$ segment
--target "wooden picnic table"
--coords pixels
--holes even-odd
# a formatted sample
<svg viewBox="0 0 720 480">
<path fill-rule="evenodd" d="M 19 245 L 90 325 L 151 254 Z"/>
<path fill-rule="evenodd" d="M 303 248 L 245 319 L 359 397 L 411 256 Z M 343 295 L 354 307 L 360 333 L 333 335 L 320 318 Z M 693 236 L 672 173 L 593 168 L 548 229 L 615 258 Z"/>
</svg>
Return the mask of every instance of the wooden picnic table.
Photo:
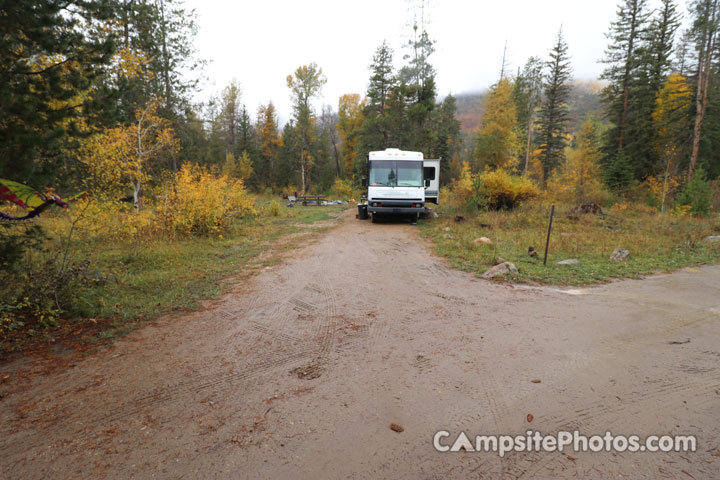
<svg viewBox="0 0 720 480">
<path fill-rule="evenodd" d="M 303 206 L 307 206 L 309 202 L 314 202 L 314 205 L 319 206 L 321 201 L 326 199 L 326 195 L 301 195 L 297 197 L 297 201 L 301 201 Z"/>
</svg>

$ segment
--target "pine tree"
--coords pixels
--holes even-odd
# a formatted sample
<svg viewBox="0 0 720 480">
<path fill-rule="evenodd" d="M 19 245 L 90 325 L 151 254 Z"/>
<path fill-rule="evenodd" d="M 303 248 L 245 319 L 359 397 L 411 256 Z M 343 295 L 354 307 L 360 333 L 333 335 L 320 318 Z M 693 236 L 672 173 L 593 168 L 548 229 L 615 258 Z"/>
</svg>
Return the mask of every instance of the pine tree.
<svg viewBox="0 0 720 480">
<path fill-rule="evenodd" d="M 123 93 L 120 106 L 124 121 L 130 117 L 137 107 L 146 103 L 149 98 L 160 98 L 164 100 L 162 116 L 180 123 L 190 101 L 190 96 L 197 87 L 199 80 L 197 73 L 205 63 L 196 59 L 192 41 L 197 31 L 195 11 L 186 11 L 183 0 L 126 0 L 117 4 L 117 20 L 112 24 L 117 27 L 116 35 L 119 41 L 119 47 L 124 54 L 143 59 L 141 75 L 133 77 L 121 75 L 114 79 L 115 87 L 120 89 Z"/>
<path fill-rule="evenodd" d="M 618 7 L 616 20 L 612 23 L 607 37 L 610 42 L 607 48 L 603 62 L 608 65 L 600 77 L 610 83 L 603 91 L 603 102 L 605 103 L 607 116 L 613 126 L 607 132 L 604 148 L 604 159 L 605 169 L 608 174 L 608 180 L 617 188 L 625 187 L 619 180 L 632 179 L 637 172 L 642 172 L 644 166 L 639 162 L 645 162 L 645 158 L 631 147 L 626 149 L 626 144 L 635 140 L 637 145 L 647 144 L 647 139 L 637 139 L 638 135 L 649 130 L 638 126 L 638 122 L 649 121 L 638 110 L 635 94 L 642 83 L 637 81 L 640 76 L 640 70 L 644 63 L 643 54 L 643 42 L 647 37 L 648 20 L 649 16 L 646 5 L 647 0 L 622 0 Z M 618 162 L 631 168 L 630 175 L 618 174 L 620 166 L 611 164 Z M 648 94 L 643 96 L 647 107 Z"/>
<path fill-rule="evenodd" d="M 567 103 L 570 91 L 569 81 L 571 76 L 571 68 L 568 55 L 568 47 L 563 38 L 562 29 L 559 30 L 556 42 L 551 51 L 550 58 L 546 65 L 549 70 L 546 74 L 544 88 L 545 98 L 540 111 L 538 140 L 540 144 L 540 160 L 543 172 L 543 182 L 547 182 L 553 170 L 564 161 L 564 150 L 566 146 L 567 123 L 569 116 Z"/>
<path fill-rule="evenodd" d="M 697 59 L 696 74 L 695 115 L 692 140 L 692 148 L 688 170 L 688 181 L 692 179 L 699 157 L 703 132 L 703 124 L 708 110 L 709 100 L 709 92 L 712 88 L 712 81 L 714 68 L 717 73 L 717 58 L 720 53 L 720 0 L 695 0 L 691 6 L 693 17 L 692 33 L 695 44 Z"/>
<path fill-rule="evenodd" d="M 284 126 L 282 131 L 280 147 L 278 151 L 277 165 L 274 171 L 273 184 L 277 185 L 283 188 L 289 187 L 296 189 L 299 183 L 298 166 L 298 159 L 301 153 L 301 147 L 298 130 L 293 120 L 289 120 Z M 295 193 L 294 190 L 288 193 Z"/>
<path fill-rule="evenodd" d="M 628 109 L 625 131 L 625 140 L 623 148 L 633 171 L 633 178 L 638 181 L 655 172 L 661 162 L 654 147 L 656 130 L 653 124 L 652 116 L 656 106 L 656 97 L 664 84 L 672 62 L 671 57 L 675 33 L 679 25 L 679 20 L 673 0 L 662 0 L 662 7 L 650 21 L 648 27 L 641 36 L 636 48 L 638 64 L 630 83 Z"/>
<path fill-rule="evenodd" d="M 86 134 L 81 127 L 82 122 L 91 125 L 102 118 L 107 101 L 106 93 L 99 88 L 99 81 L 111 59 L 115 48 L 113 40 L 101 31 L 82 29 L 85 25 L 103 23 L 113 18 L 112 1 L 59 2 L 52 0 L 16 0 L 3 2 L 0 17 L 0 110 L 2 117 L 0 124 L 0 169 L 4 176 L 41 188 L 46 181 L 54 183 L 59 174 L 59 164 L 63 159 L 61 150 L 68 140 Z M 95 90 L 93 95 L 88 95 L 91 89 Z"/>
<path fill-rule="evenodd" d="M 519 126 L 526 139 L 525 146 L 523 173 L 527 174 L 534 131 L 533 127 L 535 120 L 538 106 L 540 105 L 542 97 L 543 75 L 543 64 L 540 58 L 536 57 L 530 57 L 523 68 L 518 74 L 513 85 L 513 99 L 515 103 L 518 119 Z"/>
<path fill-rule="evenodd" d="M 425 154 L 444 160 L 440 164 L 441 174 L 440 179 L 443 184 L 447 183 L 450 178 L 450 161 L 459 151 L 462 145 L 460 134 L 460 130 L 461 126 L 460 121 L 456 118 L 457 110 L 457 103 L 455 97 L 450 94 L 440 103 L 438 103 L 434 109 L 432 117 L 432 129 L 435 133 L 436 142 L 432 149 Z"/>
<path fill-rule="evenodd" d="M 363 126 L 361 136 L 361 143 L 364 149 L 371 150 L 384 149 L 390 146 L 390 133 L 388 99 L 391 92 L 397 85 L 397 80 L 394 73 L 393 64 L 393 51 L 384 40 L 382 44 L 376 51 L 370 66 L 371 75 L 367 91 L 367 103 L 365 110 Z"/>
<path fill-rule="evenodd" d="M 237 126 L 237 137 L 235 147 L 235 151 L 240 159 L 240 155 L 244 152 L 248 154 L 251 160 L 255 161 L 258 153 L 257 142 L 257 134 L 247 110 L 246 106 L 242 105 L 240 109 Z"/>
<path fill-rule="evenodd" d="M 647 0 L 623 0 L 618 8 L 616 21 L 611 24 L 610 31 L 607 36 L 611 42 L 608 46 L 603 61 L 609 65 L 600 77 L 610 82 L 609 86 L 606 90 L 606 101 L 609 105 L 611 118 L 617 130 L 617 146 L 616 151 L 622 150 L 625 138 L 625 129 L 628 115 L 633 77 L 641 63 L 641 58 L 638 54 L 641 41 L 647 27 L 648 15 L 646 8 Z"/>
<path fill-rule="evenodd" d="M 408 136 L 402 147 L 410 150 L 429 151 L 435 140 L 433 132 L 429 127 L 430 118 L 435 105 L 436 92 L 435 77 L 436 72 L 429 62 L 429 58 L 434 51 L 434 41 L 430 39 L 428 32 L 421 26 L 416 23 L 413 27 L 414 39 L 408 43 L 410 53 L 405 55 L 404 59 L 408 60 L 408 64 L 401 68 L 399 73 L 400 81 L 400 93 L 404 96 L 407 110 Z"/>
</svg>

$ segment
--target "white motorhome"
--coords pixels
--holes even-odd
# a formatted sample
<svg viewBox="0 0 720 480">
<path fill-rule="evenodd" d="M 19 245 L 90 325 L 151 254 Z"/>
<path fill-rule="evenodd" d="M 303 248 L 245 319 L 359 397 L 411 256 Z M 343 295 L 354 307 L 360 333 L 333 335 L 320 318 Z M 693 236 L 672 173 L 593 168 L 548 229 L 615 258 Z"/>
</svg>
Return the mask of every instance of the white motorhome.
<svg viewBox="0 0 720 480">
<path fill-rule="evenodd" d="M 427 203 L 433 203 L 439 206 L 440 172 L 440 163 L 441 159 L 424 159 L 423 163 L 424 179 L 426 183 L 425 194 L 425 199 Z"/>
<path fill-rule="evenodd" d="M 381 215 L 400 215 L 409 216 L 413 222 L 417 221 L 421 213 L 425 213 L 426 188 L 431 189 L 434 183 L 435 189 L 430 201 L 437 203 L 439 180 L 439 160 L 431 160 L 427 168 L 432 170 L 432 179 L 425 178 L 425 166 L 422 152 L 405 151 L 393 148 L 389 148 L 383 151 L 371 151 L 368 156 L 367 203 L 367 210 L 372 216 L 373 223 Z"/>
</svg>

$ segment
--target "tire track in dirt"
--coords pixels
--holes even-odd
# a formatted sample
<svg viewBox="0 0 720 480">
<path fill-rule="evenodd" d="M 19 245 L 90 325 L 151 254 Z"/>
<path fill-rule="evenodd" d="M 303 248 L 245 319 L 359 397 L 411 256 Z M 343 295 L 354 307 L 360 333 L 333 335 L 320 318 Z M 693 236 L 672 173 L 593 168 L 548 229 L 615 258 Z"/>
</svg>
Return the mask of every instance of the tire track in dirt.
<svg viewBox="0 0 720 480">
<path fill-rule="evenodd" d="M 710 403 L 720 401 L 720 398 L 713 398 L 716 391 L 720 386 L 720 375 L 716 375 L 707 381 L 697 383 L 679 382 L 657 382 L 644 390 L 638 398 L 634 398 L 629 403 L 625 402 L 615 405 L 608 405 L 608 399 L 599 400 L 574 411 L 574 415 L 568 417 L 566 408 L 543 414 L 541 418 L 536 419 L 538 424 L 535 430 L 547 426 L 543 431 L 550 433 L 560 431 L 577 431 L 588 436 L 604 433 L 626 423 L 627 419 L 637 411 L 660 418 L 665 417 L 683 405 L 683 401 L 676 398 L 672 400 L 675 393 L 685 392 L 688 398 L 694 397 L 699 399 L 692 404 L 696 407 L 702 407 Z M 546 469 L 550 462 L 558 462 L 567 466 L 571 465 L 566 458 L 557 452 L 534 452 L 531 463 L 527 463 L 524 469 L 513 471 L 522 475 L 511 477 L 516 479 L 531 478 L 540 473 L 556 473 Z"/>
<path fill-rule="evenodd" d="M 321 292 L 325 302 L 325 314 L 324 318 L 320 323 L 315 335 L 319 338 L 319 348 L 312 359 L 308 364 L 297 367 L 289 372 L 301 379 L 310 380 L 317 378 L 323 373 L 332 351 L 339 322 L 338 321 L 336 295 L 327 277 L 323 272 L 319 272 L 317 277 L 316 289 Z"/>
<path fill-rule="evenodd" d="M 700 428 L 699 440 L 715 446 L 719 435 L 713 409 L 720 404 L 720 374 L 716 366 L 720 353 L 708 339 L 716 330 L 709 315 L 682 296 L 657 308 L 636 306 L 632 293 L 617 299 L 541 295 L 475 280 L 472 275 L 450 269 L 428 253 L 409 226 L 351 223 L 333 233 L 299 259 L 259 275 L 245 292 L 239 289 L 213 310 L 196 313 L 201 322 L 186 322 L 186 330 L 211 324 L 211 331 L 187 330 L 178 336 L 168 327 L 153 344 L 158 354 L 142 356 L 155 363 L 138 370 L 150 376 L 182 365 L 164 378 L 139 377 L 130 354 L 102 364 L 103 371 L 89 360 L 63 378 L 62 387 L 45 389 L 40 381 L 34 388 L 35 396 L 57 400 L 35 406 L 26 420 L 18 420 L 15 410 L 4 418 L 0 446 L 11 474 L 37 478 L 50 469 L 68 477 L 78 465 L 87 476 L 150 477 L 156 464 L 167 468 L 166 478 L 202 471 L 206 476 L 241 475 L 271 478 L 496 478 L 518 480 L 537 478 L 610 478 L 624 467 L 642 478 L 677 460 L 676 465 L 661 471 L 679 478 L 712 478 L 693 468 L 719 471 L 706 451 L 685 462 L 676 456 L 642 458 L 614 456 L 605 469 L 602 457 L 581 456 L 576 464 L 561 453 L 511 452 L 502 459 L 493 453 L 439 454 L 432 447 L 432 428 L 473 435 L 524 433 L 523 426 L 548 433 L 575 428 L 588 435 L 624 428 Z M 118 375 L 106 386 L 100 386 L 95 410 L 89 409 L 95 390 L 72 397 L 73 385 L 83 385 L 98 372 Z M 91 467 L 87 449 L 106 442 L 118 450 Z M 157 422 L 151 441 L 133 428 L 147 417 Z M 252 444 L 239 444 L 258 413 L 264 428 L 254 432 Z M 649 289 L 648 299 L 675 293 L 673 284 L 663 290 Z M 407 429 L 401 434 L 388 430 L 388 421 L 397 421 Z M 669 340 L 684 340 L 692 336 L 690 345 L 666 346 Z M 303 380 L 321 377 L 313 382 L 294 379 L 295 366 L 302 368 Z M 535 414 L 533 423 L 523 423 L 528 412 Z M 530 385 L 527 374 L 543 381 Z M 20 403 L 6 397 L 6 406 Z"/>
</svg>

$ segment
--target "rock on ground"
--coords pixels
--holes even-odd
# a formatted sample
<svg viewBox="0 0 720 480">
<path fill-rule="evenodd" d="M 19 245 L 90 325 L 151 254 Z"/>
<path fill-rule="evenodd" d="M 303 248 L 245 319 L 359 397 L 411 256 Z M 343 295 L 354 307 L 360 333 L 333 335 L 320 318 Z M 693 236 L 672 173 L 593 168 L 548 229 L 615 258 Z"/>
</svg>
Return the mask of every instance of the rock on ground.
<svg viewBox="0 0 720 480">
<path fill-rule="evenodd" d="M 704 238 L 701 242 L 701 243 L 712 244 L 716 243 L 720 243 L 720 235 L 715 235 L 717 236 L 708 236 Z"/>
<path fill-rule="evenodd" d="M 568 260 L 564 260 L 557 262 L 557 265 L 579 265 L 580 263 L 580 261 L 576 259 L 566 259 Z"/>
<path fill-rule="evenodd" d="M 616 248 L 611 255 L 610 258 L 611 261 L 621 261 L 625 260 L 630 257 L 630 251 L 624 248 Z"/>
<path fill-rule="evenodd" d="M 518 269 L 513 263 L 509 262 L 505 262 L 494 266 L 489 269 L 484 273 L 483 272 L 482 278 L 492 278 L 505 275 L 509 273 L 518 273 Z"/>
</svg>

